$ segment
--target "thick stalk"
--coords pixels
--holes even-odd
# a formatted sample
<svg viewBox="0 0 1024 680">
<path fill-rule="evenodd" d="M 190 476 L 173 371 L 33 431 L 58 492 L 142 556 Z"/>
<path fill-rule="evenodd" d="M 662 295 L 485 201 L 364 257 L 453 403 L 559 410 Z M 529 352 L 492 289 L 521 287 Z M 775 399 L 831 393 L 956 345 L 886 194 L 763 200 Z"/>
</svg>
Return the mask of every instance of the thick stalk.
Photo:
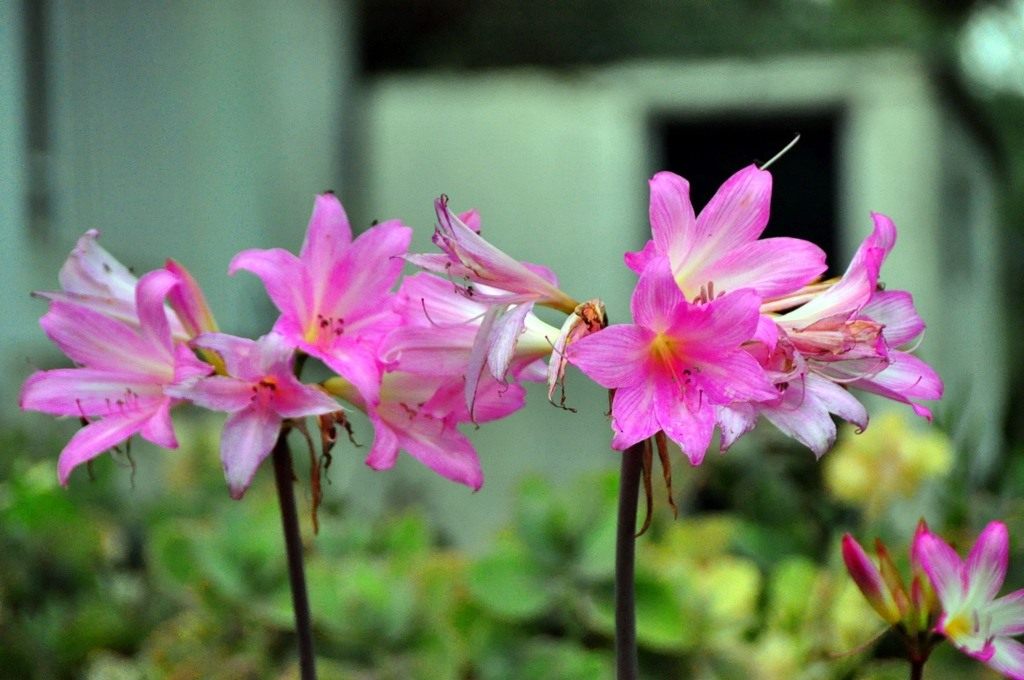
<svg viewBox="0 0 1024 680">
<path fill-rule="evenodd" d="M 293 488 L 293 476 L 291 454 L 287 441 L 287 430 L 282 430 L 272 452 L 277 492 L 280 506 L 285 543 L 290 584 L 298 643 L 301 680 L 316 680 L 316 674 L 310 611 L 304 570 L 301 538 Z"/>
<path fill-rule="evenodd" d="M 922 680 L 923 678 L 924 660 L 912 659 L 911 661 L 910 680 Z"/>
<path fill-rule="evenodd" d="M 638 676 L 638 662 L 636 633 L 634 567 L 635 569 L 635 539 L 640 477 L 642 470 L 643 442 L 630 447 L 621 454 L 620 483 L 618 506 L 615 572 L 615 645 L 617 680 L 635 680 Z"/>
</svg>

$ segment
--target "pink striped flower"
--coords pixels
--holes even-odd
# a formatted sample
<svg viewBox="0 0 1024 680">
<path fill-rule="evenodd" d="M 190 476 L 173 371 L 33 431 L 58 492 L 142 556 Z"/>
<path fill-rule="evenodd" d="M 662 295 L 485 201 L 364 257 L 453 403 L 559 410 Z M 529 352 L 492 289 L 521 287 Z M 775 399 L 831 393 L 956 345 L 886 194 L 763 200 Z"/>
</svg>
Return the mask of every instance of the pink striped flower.
<svg viewBox="0 0 1024 680">
<path fill-rule="evenodd" d="M 61 453 L 58 464 L 58 478 L 65 486 L 73 469 L 125 441 L 135 433 L 162 447 L 177 448 L 169 410 L 180 401 L 167 393 L 167 388 L 174 383 L 208 374 L 213 368 L 198 360 L 187 346 L 173 341 L 164 302 L 166 295 L 180 282 L 167 270 L 157 270 L 142 277 L 134 289 L 136 325 L 114 318 L 89 305 L 81 305 L 57 296 L 40 322 L 47 335 L 79 367 L 36 372 L 25 381 L 20 398 L 20 408 L 58 415 L 78 417 L 89 423 L 75 435 Z"/>
<path fill-rule="evenodd" d="M 226 375 L 199 377 L 168 388 L 167 393 L 209 409 L 230 413 L 221 435 L 221 460 L 232 498 L 240 499 L 248 488 L 260 463 L 269 455 L 280 432 L 282 423 L 286 419 L 329 413 L 340 410 L 339 405 L 327 394 L 316 387 L 300 383 L 293 373 L 294 349 L 279 334 L 270 333 L 255 341 L 219 333 L 202 335 L 192 343 L 198 347 L 214 351 L 223 359 Z"/>
<path fill-rule="evenodd" d="M 613 447 L 620 451 L 661 431 L 679 444 L 694 466 L 702 461 L 716 425 L 715 406 L 739 401 L 771 399 L 776 393 L 757 361 L 740 347 L 753 336 L 758 324 L 760 298 L 753 291 L 743 290 L 718 297 L 704 304 L 690 304 L 681 292 L 665 257 L 653 258 L 642 273 L 632 297 L 631 308 L 634 324 L 613 325 L 580 339 L 568 347 L 568 359 L 598 384 L 615 391 L 612 407 Z"/>
<path fill-rule="evenodd" d="M 941 605 L 942 612 L 935 629 L 963 652 L 985 663 L 1005 676 L 1017 680 L 1024 679 L 1024 644 L 1012 637 L 1024 633 L 1024 590 L 1018 590 L 1002 597 L 996 597 L 1006 576 L 1009 552 L 1007 527 L 1001 522 L 990 522 L 982 532 L 966 560 L 962 560 L 953 548 L 929 531 L 920 535 L 915 540 L 914 553 L 931 582 Z"/>
<path fill-rule="evenodd" d="M 298 256 L 279 248 L 264 250 L 256 249 L 243 251 L 233 258 L 228 271 L 248 270 L 261 279 L 269 296 L 281 313 L 274 328 L 290 345 L 321 360 L 333 370 L 357 387 L 363 397 L 372 402 L 377 398 L 382 370 L 376 358 L 380 340 L 399 323 L 391 303 L 391 288 L 399 276 L 412 231 L 395 219 L 370 228 L 353 241 L 350 225 L 341 204 L 333 194 L 325 193 L 317 197 L 304 242 Z"/>
</svg>

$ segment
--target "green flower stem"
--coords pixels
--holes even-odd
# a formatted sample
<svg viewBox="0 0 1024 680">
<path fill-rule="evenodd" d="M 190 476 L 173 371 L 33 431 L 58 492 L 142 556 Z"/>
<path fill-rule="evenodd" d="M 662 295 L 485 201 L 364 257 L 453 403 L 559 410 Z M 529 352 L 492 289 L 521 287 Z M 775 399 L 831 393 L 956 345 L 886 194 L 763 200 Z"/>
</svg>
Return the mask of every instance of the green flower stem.
<svg viewBox="0 0 1024 680">
<path fill-rule="evenodd" d="M 287 441 L 287 428 L 282 428 L 272 453 L 276 485 L 283 526 L 291 592 L 298 640 L 300 671 L 300 680 L 316 680 L 316 674 L 310 611 L 304 570 L 301 537 L 296 509 L 293 487 L 293 474 L 291 454 Z"/>
<path fill-rule="evenodd" d="M 635 596 L 635 540 L 640 478 L 642 469 L 643 442 L 630 447 L 621 454 L 620 483 L 618 506 L 615 572 L 615 647 L 617 680 L 635 680 L 638 676 L 638 657 L 636 635 Z"/>
</svg>

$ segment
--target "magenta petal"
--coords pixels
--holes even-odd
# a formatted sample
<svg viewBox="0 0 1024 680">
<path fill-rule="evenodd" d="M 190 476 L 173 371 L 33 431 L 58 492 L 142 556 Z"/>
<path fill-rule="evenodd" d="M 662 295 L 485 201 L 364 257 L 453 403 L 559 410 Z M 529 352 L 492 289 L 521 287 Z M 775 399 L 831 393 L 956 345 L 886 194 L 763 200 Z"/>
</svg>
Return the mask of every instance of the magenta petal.
<svg viewBox="0 0 1024 680">
<path fill-rule="evenodd" d="M 274 409 L 281 418 L 299 418 L 303 416 L 325 414 L 341 410 L 340 405 L 331 397 L 314 386 L 302 384 L 291 375 L 284 375 L 279 378 L 277 391 L 274 401 Z"/>
<path fill-rule="evenodd" d="M 655 174 L 649 182 L 650 196 L 649 217 L 657 253 L 668 255 L 674 263 L 677 257 L 684 257 L 696 246 L 695 237 L 696 220 L 690 197 L 689 184 L 685 179 L 673 173 L 665 171 Z"/>
<path fill-rule="evenodd" d="M 477 423 L 484 423 L 506 417 L 525 406 L 526 391 L 522 386 L 515 384 L 502 384 L 491 378 L 485 377 L 480 383 L 473 406 L 473 420 Z"/>
<path fill-rule="evenodd" d="M 869 378 L 855 380 L 850 385 L 904 403 L 910 404 L 918 414 L 930 420 L 930 410 L 913 403 L 912 399 L 932 400 L 941 398 L 943 391 L 943 382 L 931 366 L 915 356 L 904 352 L 893 351 L 889 352 L 889 363 L 887 367 Z"/>
<path fill-rule="evenodd" d="M 678 444 L 692 465 L 700 465 L 710 444 L 715 424 L 715 408 L 709 403 L 702 403 L 695 409 L 677 396 L 676 386 L 665 381 L 659 384 L 655 392 L 655 409 L 660 427 L 670 439 Z"/>
<path fill-rule="evenodd" d="M 965 569 L 968 585 L 967 599 L 974 601 L 979 597 L 989 601 L 995 598 L 1005 579 L 1009 555 L 1008 546 L 1008 532 L 1005 524 L 996 521 L 988 524 L 976 541 L 966 561 Z"/>
<path fill-rule="evenodd" d="M 226 370 L 230 376 L 247 379 L 255 379 L 261 372 L 259 362 L 257 343 L 251 339 L 239 337 L 223 333 L 206 333 L 196 338 L 191 344 L 196 346 L 214 351 L 224 360 Z"/>
<path fill-rule="evenodd" d="M 355 386 L 364 400 L 368 403 L 375 403 L 378 399 L 381 377 L 381 368 L 373 351 L 365 347 L 352 342 L 340 343 L 334 345 L 328 354 L 316 348 L 306 348 L 310 353 L 323 361 L 333 370 Z"/>
<path fill-rule="evenodd" d="M 612 425 L 614 433 L 611 447 L 617 450 L 623 450 L 653 435 L 661 429 L 655 412 L 654 385 L 649 381 L 643 381 L 633 385 L 616 389 L 612 404 Z"/>
<path fill-rule="evenodd" d="M 300 253 L 299 257 L 306 266 L 313 281 L 325 281 L 338 259 L 342 257 L 352 241 L 352 235 L 350 225 L 341 203 L 333 193 L 327 192 L 317 196 Z"/>
<path fill-rule="evenodd" d="M 477 454 L 469 440 L 454 427 L 438 420 L 418 420 L 413 429 L 407 436 L 401 438 L 401 444 L 407 453 L 443 477 L 465 485 L 477 491 L 483 484 L 483 475 Z"/>
<path fill-rule="evenodd" d="M 221 459 L 231 495 L 236 500 L 241 498 L 249 486 L 259 465 L 271 452 L 280 431 L 281 419 L 273 413 L 265 409 L 247 408 L 232 414 L 226 421 L 221 438 Z"/>
<path fill-rule="evenodd" d="M 262 281 L 271 300 L 282 314 L 296 320 L 301 324 L 308 320 L 310 311 L 306 303 L 307 292 L 310 288 L 309 275 L 302 263 L 295 255 L 283 249 L 277 248 L 265 250 L 255 249 L 246 250 L 235 255 L 229 266 L 229 274 L 233 274 L 240 270 L 246 270 L 257 276 Z"/>
<path fill-rule="evenodd" d="M 84 368 L 71 368 L 36 372 L 27 379 L 22 388 L 19 405 L 21 409 L 75 417 L 116 415 L 121 413 L 142 411 L 151 412 L 157 402 L 163 398 L 161 387 L 158 383 L 142 382 L 136 374 L 119 374 L 109 371 Z"/>
<path fill-rule="evenodd" d="M 884 325 L 884 336 L 887 343 L 892 347 L 897 347 L 913 341 L 924 331 L 925 325 L 917 313 L 910 293 L 902 291 L 881 291 L 874 294 L 868 304 L 862 308 L 861 315 Z"/>
<path fill-rule="evenodd" d="M 392 468 L 397 459 L 399 446 L 398 438 L 395 432 L 378 418 L 371 416 L 374 428 L 374 440 L 369 453 L 365 461 L 368 466 L 375 470 L 383 470 Z"/>
<path fill-rule="evenodd" d="M 590 378 L 605 388 L 617 388 L 640 383 L 648 380 L 648 362 L 649 350 L 653 335 L 650 331 L 635 325 L 614 325 L 584 337 L 569 345 L 567 352 L 569 362 L 576 366 Z"/>
<path fill-rule="evenodd" d="M 914 545 L 915 555 L 918 562 L 927 575 L 945 611 L 957 611 L 965 600 L 964 583 L 962 579 L 962 563 L 960 558 L 952 548 L 936 536 L 929 533 L 919 536 Z"/>
<path fill-rule="evenodd" d="M 761 234 L 768 222 L 772 181 L 771 174 L 751 164 L 737 172 L 724 183 L 697 217 L 696 225 L 695 246 L 689 256 L 706 261 L 741 245 L 756 240 Z"/>
<path fill-rule="evenodd" d="M 169 359 L 173 354 L 172 340 L 164 301 L 170 290 L 178 285 L 178 278 L 165 268 L 146 273 L 139 281 L 136 291 L 136 306 L 139 317 L 141 330 L 154 350 L 162 349 Z"/>
<path fill-rule="evenodd" d="M 1005 637 L 996 637 L 992 642 L 993 654 L 986 662 L 989 666 L 1011 680 L 1024 680 L 1024 644 L 1011 638 Z"/>
<path fill-rule="evenodd" d="M 94 422 L 79 430 L 72 438 L 61 452 L 58 462 L 58 478 L 62 486 L 67 485 L 70 474 L 75 467 L 90 460 L 121 443 L 140 430 L 147 419 L 151 416 L 151 412 L 137 411 L 123 414 L 111 415 Z"/>
<path fill-rule="evenodd" d="M 251 404 L 254 394 L 251 383 L 232 377 L 214 375 L 194 381 L 187 381 L 183 384 L 170 386 L 165 389 L 167 394 L 174 397 L 191 401 L 197 405 L 212 410 L 233 413 L 243 410 Z"/>
<path fill-rule="evenodd" d="M 168 293 L 168 301 L 185 330 L 190 339 L 203 333 L 217 331 L 217 325 L 202 290 L 190 272 L 172 258 L 165 263 L 165 269 L 177 279 L 178 284 Z"/>
<path fill-rule="evenodd" d="M 425 374 L 440 374 L 456 376 L 463 374 L 467 366 L 477 327 L 467 325 L 454 328 L 429 328 L 401 327 L 388 336 L 381 348 L 380 359 L 392 369 Z"/>
<path fill-rule="evenodd" d="M 748 289 L 726 294 L 705 305 L 691 305 L 685 302 L 672 318 L 671 333 L 685 341 L 687 356 L 706 358 L 712 363 L 724 351 L 732 351 L 751 338 L 758 329 L 761 317 L 759 313 L 760 297 Z"/>
<path fill-rule="evenodd" d="M 347 250 L 320 279 L 311 270 L 311 277 L 315 291 L 315 299 L 319 300 L 316 310 L 326 316 L 343 319 L 350 324 L 360 317 L 377 311 L 401 272 L 403 262 L 413 231 L 396 220 L 380 223 L 360 235 Z"/>
<path fill-rule="evenodd" d="M 637 274 L 641 274 L 651 260 L 658 256 L 654 240 L 648 240 L 644 247 L 640 251 L 632 252 L 626 252 L 624 255 L 624 261 L 627 267 Z"/>
<path fill-rule="evenodd" d="M 677 308 L 685 303 L 685 299 L 669 269 L 667 260 L 662 256 L 651 261 L 640 277 L 631 298 L 631 312 L 635 323 L 656 333 L 668 330 L 677 320 Z"/>
<path fill-rule="evenodd" d="M 170 377 L 172 369 L 172 358 L 159 350 L 154 356 L 153 349 L 136 330 L 93 310 L 54 300 L 49 310 L 40 320 L 40 324 L 50 339 L 70 358 L 77 363 L 88 367 L 120 373 L 132 372 L 143 375 Z"/>
<path fill-rule="evenodd" d="M 779 237 L 754 241 L 742 245 L 728 252 L 708 266 L 700 269 L 694 276 L 702 280 L 697 283 L 713 282 L 715 292 L 726 292 L 746 288 L 752 289 L 762 297 L 782 296 L 793 292 L 817 278 L 827 268 L 824 251 L 812 243 L 800 239 Z"/>
<path fill-rule="evenodd" d="M 178 442 L 175 435 L 170 414 L 170 410 L 173 400 L 165 398 L 152 416 L 143 424 L 140 433 L 145 439 L 161 447 L 173 449 L 178 447 Z"/>
</svg>

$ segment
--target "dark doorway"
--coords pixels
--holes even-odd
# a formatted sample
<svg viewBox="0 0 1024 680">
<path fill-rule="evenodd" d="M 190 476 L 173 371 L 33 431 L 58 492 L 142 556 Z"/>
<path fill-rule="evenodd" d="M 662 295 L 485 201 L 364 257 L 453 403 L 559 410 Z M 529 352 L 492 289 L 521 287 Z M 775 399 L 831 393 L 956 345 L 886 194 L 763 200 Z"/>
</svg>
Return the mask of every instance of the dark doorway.
<svg viewBox="0 0 1024 680">
<path fill-rule="evenodd" d="M 697 213 L 729 175 L 751 163 L 762 164 L 773 157 L 799 133 L 801 141 L 770 167 L 773 178 L 771 216 L 764 237 L 785 236 L 806 239 L 820 246 L 829 256 L 829 275 L 841 273 L 846 266 L 837 259 L 837 188 L 838 184 L 837 149 L 840 114 L 837 110 L 810 114 L 779 114 L 752 116 L 744 114 L 717 114 L 713 117 L 684 117 L 661 115 L 654 117 L 652 126 L 655 154 L 660 153 L 655 170 L 669 170 L 685 177 L 690 182 L 692 199 Z"/>
</svg>

